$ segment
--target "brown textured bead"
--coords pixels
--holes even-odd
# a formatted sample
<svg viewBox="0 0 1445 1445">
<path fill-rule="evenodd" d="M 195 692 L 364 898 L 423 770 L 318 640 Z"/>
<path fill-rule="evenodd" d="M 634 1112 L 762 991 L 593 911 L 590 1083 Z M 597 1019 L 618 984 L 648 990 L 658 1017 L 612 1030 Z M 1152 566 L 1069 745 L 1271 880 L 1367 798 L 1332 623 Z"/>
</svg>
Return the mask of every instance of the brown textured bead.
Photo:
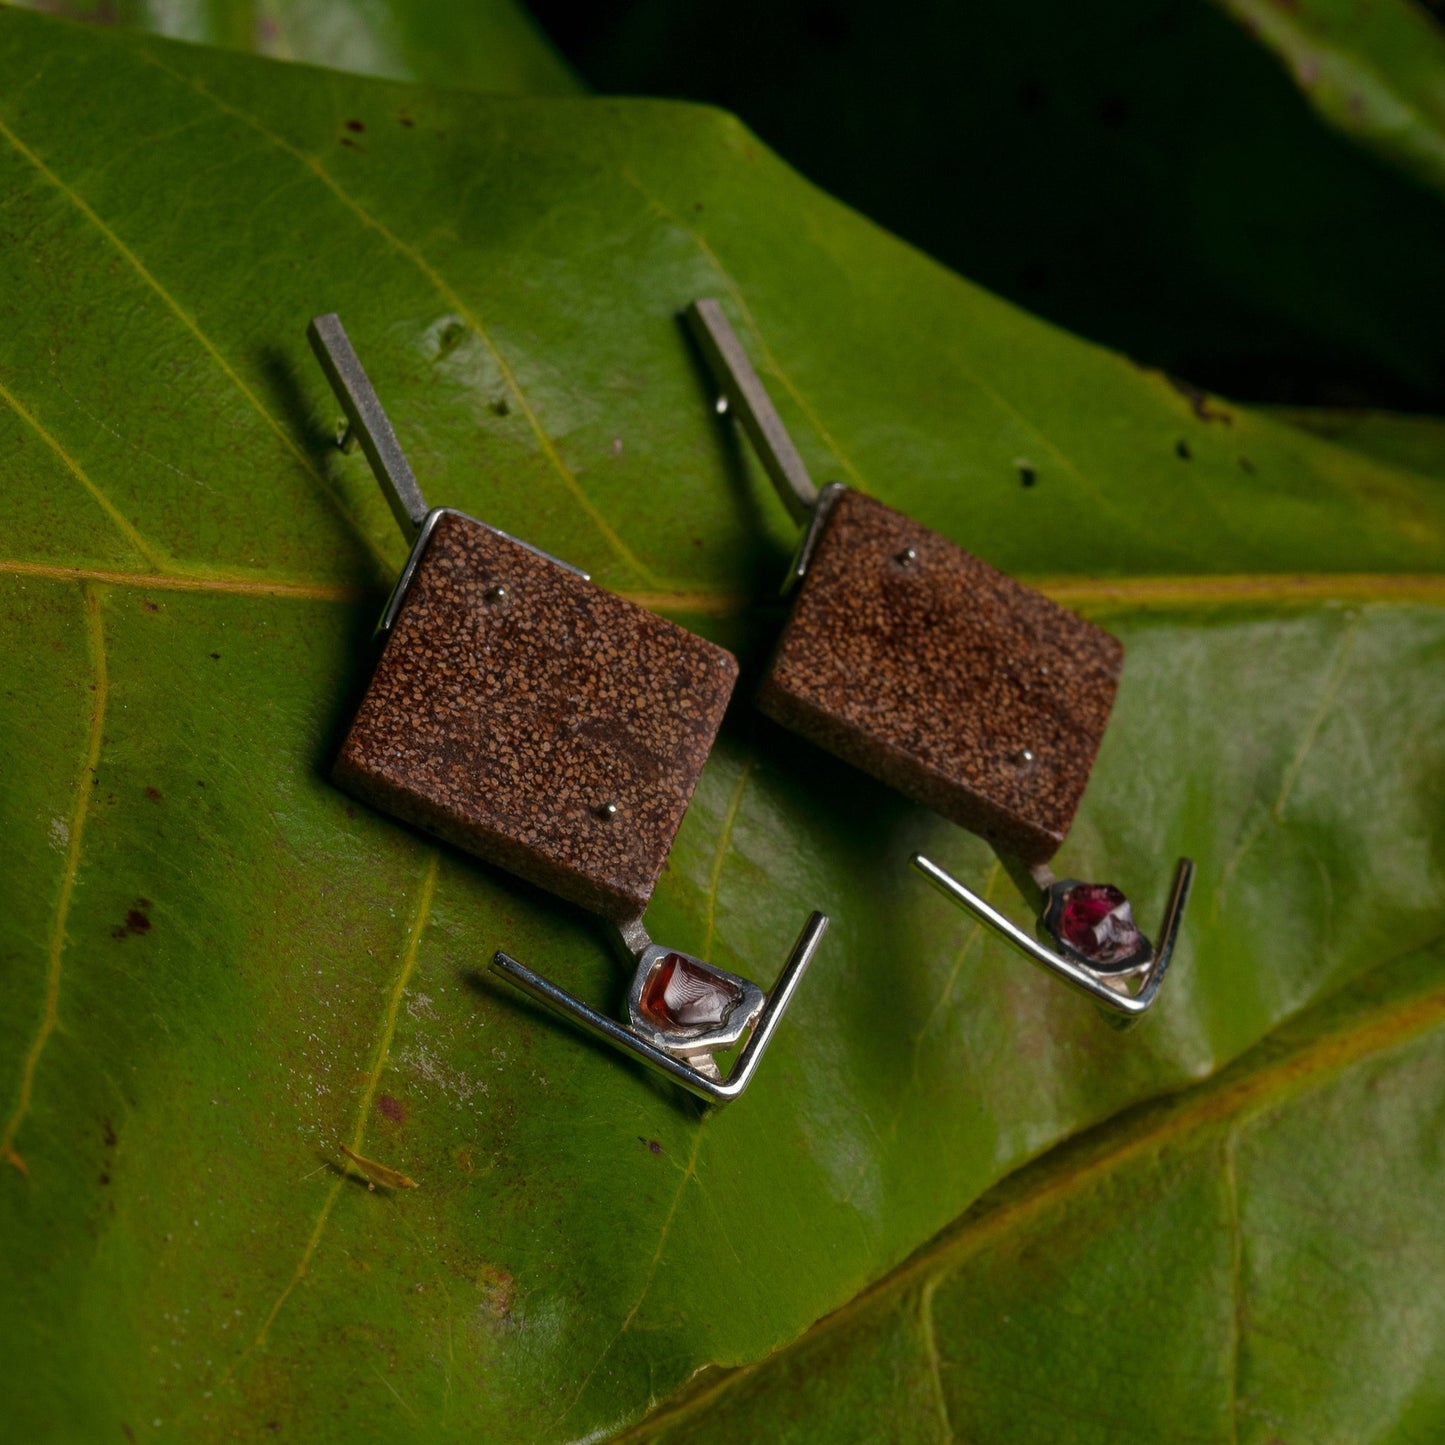
<svg viewBox="0 0 1445 1445">
<path fill-rule="evenodd" d="M 1061 845 L 1082 794 L 1110 714 L 1122 665 L 1122 646 L 1108 634 L 882 503 L 851 489 L 836 496 L 758 698 L 764 712 L 838 756 L 1031 863 L 1045 862 Z"/>
<path fill-rule="evenodd" d="M 367 801 L 593 911 L 621 921 L 645 909 L 709 752 L 735 682 L 737 665 L 731 654 L 459 514 L 447 513 L 437 522 L 334 770 L 337 783 Z"/>
</svg>

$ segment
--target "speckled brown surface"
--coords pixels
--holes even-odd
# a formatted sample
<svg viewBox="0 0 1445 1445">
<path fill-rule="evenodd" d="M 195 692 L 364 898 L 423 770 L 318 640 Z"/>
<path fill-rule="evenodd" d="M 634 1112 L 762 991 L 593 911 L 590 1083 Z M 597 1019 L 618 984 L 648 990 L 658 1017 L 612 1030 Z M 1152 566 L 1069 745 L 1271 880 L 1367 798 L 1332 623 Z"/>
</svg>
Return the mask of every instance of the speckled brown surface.
<svg viewBox="0 0 1445 1445">
<path fill-rule="evenodd" d="M 758 697 L 763 711 L 842 758 L 1031 863 L 1044 862 L 1057 850 L 1077 809 L 1113 705 L 1124 653 L 1116 639 L 890 508 L 851 488 L 837 496 Z"/>
<path fill-rule="evenodd" d="M 729 653 L 458 514 L 445 514 L 437 524 L 335 767 L 334 778 L 349 792 L 576 903 L 620 921 L 645 909 L 714 740 L 736 678 L 737 663 Z"/>
</svg>

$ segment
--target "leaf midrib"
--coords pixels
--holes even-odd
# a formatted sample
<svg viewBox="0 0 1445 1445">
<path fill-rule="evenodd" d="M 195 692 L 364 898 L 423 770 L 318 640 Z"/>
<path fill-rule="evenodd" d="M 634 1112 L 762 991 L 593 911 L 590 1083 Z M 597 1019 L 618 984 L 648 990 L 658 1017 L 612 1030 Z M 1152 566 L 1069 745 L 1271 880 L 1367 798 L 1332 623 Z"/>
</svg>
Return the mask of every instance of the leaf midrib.
<svg viewBox="0 0 1445 1445">
<path fill-rule="evenodd" d="M 1203 608 L 1312 605 L 1339 602 L 1377 602 L 1445 605 L 1445 573 L 1270 573 L 1170 575 L 1127 578 L 1021 576 L 1017 579 L 1061 604 L 1093 612 L 1149 610 L 1195 611 Z M 57 581 L 106 584 L 140 589 L 354 604 L 382 599 L 383 593 L 364 584 L 219 572 L 140 572 L 71 566 L 24 559 L 0 559 L 0 574 Z M 777 607 L 777 598 L 697 590 L 623 591 L 617 594 L 651 610 L 723 617 Z"/>
</svg>

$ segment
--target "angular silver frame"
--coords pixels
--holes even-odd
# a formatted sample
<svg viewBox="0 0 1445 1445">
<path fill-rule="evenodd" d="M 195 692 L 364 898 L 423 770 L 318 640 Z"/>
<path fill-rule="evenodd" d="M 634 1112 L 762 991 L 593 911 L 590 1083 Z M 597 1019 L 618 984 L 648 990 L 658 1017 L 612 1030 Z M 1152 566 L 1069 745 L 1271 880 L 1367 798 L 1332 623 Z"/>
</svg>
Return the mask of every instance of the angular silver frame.
<svg viewBox="0 0 1445 1445">
<path fill-rule="evenodd" d="M 639 1020 L 640 993 L 647 975 L 663 955 L 682 952 L 651 943 L 641 954 L 629 997 L 630 1024 L 618 1024 L 499 949 L 492 961 L 492 969 L 541 1004 L 579 1023 L 585 1030 L 663 1072 L 708 1103 L 724 1103 L 739 1097 L 747 1088 L 829 923 L 825 915 L 814 911 L 801 932 L 772 991 L 766 995 L 750 982 L 707 963 L 703 966 L 743 988 L 744 997 L 723 1027 L 681 1041 Z M 718 1076 L 709 1051 L 735 1043 L 751 1024 L 753 1032 L 726 1079 Z M 703 1054 L 712 1072 L 690 1061 Z"/>
<path fill-rule="evenodd" d="M 1149 1009 L 1160 990 L 1171 961 L 1193 880 L 1194 864 L 1188 857 L 1179 860 L 1157 940 L 1148 957 L 1126 970 L 1113 973 L 1095 969 L 1042 944 L 948 872 L 922 854 L 914 854 L 910 862 L 939 891 L 1012 944 L 1028 958 L 1121 1018 L 1126 1025 L 1136 1021 Z M 1131 993 L 1129 985 L 1138 980 L 1140 987 Z"/>
</svg>

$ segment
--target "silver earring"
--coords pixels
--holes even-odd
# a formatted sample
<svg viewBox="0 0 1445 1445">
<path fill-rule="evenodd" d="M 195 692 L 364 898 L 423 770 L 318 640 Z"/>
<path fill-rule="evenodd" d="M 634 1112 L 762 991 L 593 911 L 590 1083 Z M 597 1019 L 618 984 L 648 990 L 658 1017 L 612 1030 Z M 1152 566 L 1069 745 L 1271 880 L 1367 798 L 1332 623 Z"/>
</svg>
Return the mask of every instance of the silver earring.
<svg viewBox="0 0 1445 1445">
<path fill-rule="evenodd" d="M 626 1024 L 617 1024 L 499 950 L 492 969 L 523 991 L 712 1102 L 732 1100 L 745 1090 L 828 924 L 819 912 L 805 926 L 772 993 L 702 960 L 651 942 L 641 920 L 715 737 L 736 678 L 737 661 L 723 649 L 592 583 L 586 573 L 453 508 L 429 506 L 337 316 L 313 319 L 308 338 L 348 420 L 342 444 L 358 439 L 412 549 L 380 622 L 385 647 L 334 767 L 335 780 L 355 796 L 609 920 L 634 971 Z M 726 1078 L 713 1057 L 751 1035 Z"/>
<path fill-rule="evenodd" d="M 788 511 L 805 528 L 784 586 L 793 606 L 758 694 L 759 707 L 772 718 L 992 843 L 1027 866 L 1044 894 L 1039 943 L 931 860 L 915 856 L 912 863 L 941 891 L 1036 962 L 1126 1020 L 1139 1016 L 1156 998 L 1173 952 L 1194 869 L 1189 859 L 1180 859 L 1157 947 L 1137 931 L 1127 899 L 1113 886 L 1055 880 L 1046 863 L 1062 843 L 1083 792 L 1110 714 L 1122 666 L 1122 647 L 1113 637 L 895 510 L 840 483 L 817 487 L 717 301 L 699 299 L 684 314 L 718 389 L 717 412 L 734 415 L 746 431 Z"/>
</svg>

